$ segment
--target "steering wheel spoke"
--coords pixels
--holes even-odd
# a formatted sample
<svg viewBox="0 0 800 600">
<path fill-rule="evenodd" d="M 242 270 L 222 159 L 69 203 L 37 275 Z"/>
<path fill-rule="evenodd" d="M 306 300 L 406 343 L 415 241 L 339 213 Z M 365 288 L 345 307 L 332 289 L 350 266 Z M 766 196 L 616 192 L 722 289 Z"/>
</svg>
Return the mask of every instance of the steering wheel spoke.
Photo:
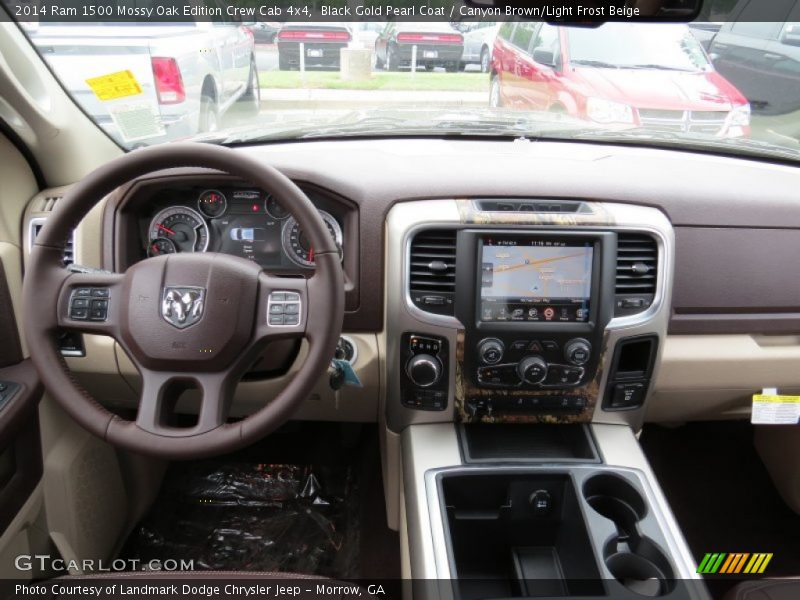
<svg viewBox="0 0 800 600">
<path fill-rule="evenodd" d="M 120 312 L 123 295 L 123 284 L 124 275 L 109 273 L 68 273 L 64 280 L 59 295 L 57 310 L 57 323 L 60 328 L 88 333 L 118 337 Z"/>
<path fill-rule="evenodd" d="M 141 430 L 161 436 L 176 437 L 184 437 L 202 434 L 218 428 L 225 424 L 235 383 L 227 372 L 209 373 L 186 373 L 162 372 L 139 367 L 142 380 L 142 389 L 139 402 L 136 424 Z M 198 415 L 196 422 L 188 427 L 180 427 L 175 418 L 181 412 Z M 181 402 L 188 402 L 184 395 L 200 394 L 199 410 L 189 410 L 189 406 L 181 406 Z"/>
</svg>

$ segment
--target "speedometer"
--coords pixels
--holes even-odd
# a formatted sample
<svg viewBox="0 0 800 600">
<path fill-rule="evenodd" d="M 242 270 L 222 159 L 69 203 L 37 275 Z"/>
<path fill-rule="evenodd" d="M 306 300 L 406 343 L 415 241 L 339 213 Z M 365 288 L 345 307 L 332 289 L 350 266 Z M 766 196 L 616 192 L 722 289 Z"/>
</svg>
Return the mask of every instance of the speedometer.
<svg viewBox="0 0 800 600">
<path fill-rule="evenodd" d="M 151 222 L 148 235 L 151 244 L 160 238 L 165 238 L 173 243 L 177 252 L 205 252 L 209 244 L 209 231 L 206 222 L 198 212 L 188 207 L 180 206 L 173 206 L 160 211 Z"/>
<path fill-rule="evenodd" d="M 314 258 L 314 249 L 309 240 L 294 217 L 289 217 L 282 229 L 282 247 L 289 258 L 298 265 L 306 267 L 313 267 L 315 263 Z M 329 213 L 320 210 L 319 213 L 330 233 L 337 245 L 341 250 L 343 241 L 341 228 L 338 222 Z"/>
</svg>

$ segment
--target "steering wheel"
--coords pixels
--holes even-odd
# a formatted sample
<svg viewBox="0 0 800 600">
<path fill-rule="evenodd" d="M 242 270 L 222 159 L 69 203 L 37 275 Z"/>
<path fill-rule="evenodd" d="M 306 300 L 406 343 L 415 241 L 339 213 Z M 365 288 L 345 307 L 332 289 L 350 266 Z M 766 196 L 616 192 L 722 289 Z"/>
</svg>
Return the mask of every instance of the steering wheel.
<svg viewBox="0 0 800 600">
<path fill-rule="evenodd" d="M 196 143 L 174 143 L 134 151 L 103 166 L 75 185 L 58 204 L 35 241 L 22 290 L 26 308 L 24 326 L 32 360 L 49 394 L 84 428 L 113 445 L 138 453 L 169 459 L 198 458 L 226 453 L 255 442 L 288 420 L 327 369 L 341 332 L 344 310 L 343 274 L 337 245 L 309 198 L 278 170 L 228 148 Z M 247 259 L 216 253 L 178 253 L 142 260 L 122 273 L 68 271 L 62 264 L 63 249 L 70 233 L 92 207 L 121 184 L 156 171 L 182 167 L 208 168 L 234 175 L 282 200 L 313 244 L 316 269 L 308 279 L 271 276 Z M 113 337 L 127 353 L 141 375 L 143 385 L 135 421 L 111 413 L 87 393 L 72 376 L 54 341 L 59 329 Z M 289 338 L 306 338 L 309 350 L 299 370 L 285 388 L 259 411 L 239 421 L 229 423 L 227 417 L 236 383 L 269 342 Z M 178 396 L 187 386 L 199 389 L 202 399 L 196 424 L 184 429 L 167 422 Z M 285 316 L 269 318 L 270 313 Z"/>
</svg>

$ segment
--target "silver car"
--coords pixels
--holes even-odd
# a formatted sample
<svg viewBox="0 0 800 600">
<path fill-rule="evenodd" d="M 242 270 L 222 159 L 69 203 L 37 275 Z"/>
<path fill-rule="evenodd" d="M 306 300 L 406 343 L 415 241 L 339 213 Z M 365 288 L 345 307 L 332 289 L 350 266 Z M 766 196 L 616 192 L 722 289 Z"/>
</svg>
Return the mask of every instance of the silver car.
<svg viewBox="0 0 800 600">
<path fill-rule="evenodd" d="M 252 32 L 239 24 L 203 22 L 171 23 L 107 23 L 41 24 L 29 32 L 30 39 L 55 72 L 60 74 L 65 86 L 82 108 L 119 142 L 126 146 L 148 145 L 215 130 L 234 104 L 241 101 L 247 112 L 257 113 L 260 102 L 260 92 Z"/>
<path fill-rule="evenodd" d="M 499 29 L 499 24 L 490 22 L 476 22 L 474 23 L 461 23 L 458 27 L 464 38 L 464 50 L 461 62 L 461 69 L 464 70 L 466 66 L 472 64 L 479 65 L 481 72 L 486 73 L 490 72 L 492 53 L 495 38 Z"/>
</svg>

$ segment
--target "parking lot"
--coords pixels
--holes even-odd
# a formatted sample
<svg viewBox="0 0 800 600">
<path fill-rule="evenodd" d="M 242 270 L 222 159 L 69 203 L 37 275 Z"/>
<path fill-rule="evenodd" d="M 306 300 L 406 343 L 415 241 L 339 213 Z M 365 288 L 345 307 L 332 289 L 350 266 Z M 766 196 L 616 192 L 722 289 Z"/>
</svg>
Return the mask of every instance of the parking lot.
<svg viewBox="0 0 800 600">
<path fill-rule="evenodd" d="M 462 73 L 448 73 L 440 67 L 431 72 L 424 70 L 413 73 L 407 69 L 395 73 L 373 67 L 370 79 L 362 81 L 344 81 L 336 70 L 282 71 L 278 69 L 278 53 L 275 44 L 257 44 L 256 56 L 261 86 L 261 118 L 272 120 L 287 116 L 288 112 L 303 110 L 348 110 L 380 106 L 391 107 L 418 106 L 427 103 L 457 107 L 486 107 L 489 103 L 490 80 L 488 75 L 480 72 L 478 65 L 468 65 Z M 751 138 L 768 142 L 800 147 L 800 142 L 784 133 L 786 125 L 781 117 L 769 117 L 753 114 Z M 230 118 L 236 119 L 235 112 Z"/>
<path fill-rule="evenodd" d="M 135 52 L 126 50 L 105 57 L 101 73 L 111 73 L 122 60 L 140 82 L 151 130 L 127 133 L 139 140 L 181 139 L 223 127 L 252 128 L 256 109 L 258 122 L 274 125 L 308 117 L 307 112 L 339 114 L 375 109 L 436 107 L 455 110 L 503 106 L 523 111 L 557 113 L 599 129 L 628 129 L 632 127 L 671 135 L 710 133 L 721 138 L 764 141 L 776 146 L 800 148 L 800 102 L 796 83 L 779 72 L 771 75 L 776 86 L 748 84 L 752 73 L 741 65 L 735 56 L 717 66 L 711 62 L 708 44 L 684 26 L 630 30 L 616 29 L 614 24 L 595 30 L 542 27 L 541 35 L 532 35 L 538 24 L 510 24 L 505 28 L 477 30 L 497 36 L 469 41 L 473 32 L 405 33 L 403 45 L 337 31 L 291 32 L 296 35 L 313 35 L 300 61 L 299 42 L 278 45 L 243 34 L 243 28 L 231 28 L 229 52 L 238 51 L 235 67 L 221 71 L 213 63 L 195 63 L 189 39 L 201 49 L 209 43 L 202 30 L 192 31 L 192 38 L 164 36 L 158 31 L 118 26 Z M 38 28 L 32 41 L 47 48 L 46 58 L 55 71 L 69 77 L 69 85 L 89 113 L 112 123 L 109 111 L 121 108 L 107 105 L 86 87 L 96 70 L 86 70 L 87 61 L 69 51 L 52 50 L 83 34 L 57 28 Z M 241 101 L 220 109 L 215 88 L 198 93 L 209 81 L 241 91 Z M 354 76 L 345 76 L 351 63 L 339 64 L 342 48 L 372 50 L 372 58 L 356 52 L 349 56 L 362 61 Z M 588 51 L 583 57 L 533 44 L 569 44 L 575 37 Z M 331 42 L 326 50 L 314 41 L 325 34 L 346 36 L 347 42 Z M 530 46 L 524 51 L 510 41 L 520 30 Z M 460 40 L 457 58 L 446 48 L 451 36 Z M 429 44 L 431 35 L 441 42 L 438 51 Z M 498 77 L 492 78 L 487 71 L 499 67 Z M 159 123 L 170 123 L 168 135 Z M 147 57 L 157 43 L 157 56 Z M 726 79 L 725 72 L 733 72 L 733 82 Z M 250 57 L 255 58 L 256 80 Z M 523 76 L 508 69 L 523 69 Z M 258 99 L 249 91 L 259 89 Z M 420 68 L 411 70 L 413 60 Z"/>
<path fill-rule="evenodd" d="M 278 70 L 278 53 L 275 45 L 259 44 L 256 48 L 256 58 L 261 86 L 262 111 L 296 110 L 301 102 L 302 108 L 321 109 L 352 108 L 382 104 L 389 106 L 419 105 L 427 101 L 457 106 L 486 106 L 488 102 L 489 76 L 480 72 L 478 65 L 468 65 L 462 73 L 448 73 L 440 67 L 431 72 L 423 70 L 413 73 L 409 70 L 390 72 L 374 68 L 370 79 L 362 81 L 343 81 L 339 72 L 334 70 L 282 71 Z"/>
</svg>

